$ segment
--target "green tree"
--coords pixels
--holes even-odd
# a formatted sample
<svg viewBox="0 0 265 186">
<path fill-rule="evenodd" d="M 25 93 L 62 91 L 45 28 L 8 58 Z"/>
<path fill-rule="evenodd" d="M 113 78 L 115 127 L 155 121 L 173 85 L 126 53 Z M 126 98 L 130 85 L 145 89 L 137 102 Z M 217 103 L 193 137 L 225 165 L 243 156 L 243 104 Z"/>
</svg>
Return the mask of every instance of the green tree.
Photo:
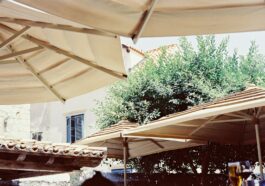
<svg viewBox="0 0 265 186">
<path fill-rule="evenodd" d="M 162 48 L 162 54 L 156 58 L 147 57 L 145 63 L 131 73 L 126 81 L 121 81 L 113 85 L 108 91 L 106 99 L 102 102 L 98 102 L 98 106 L 95 110 L 97 117 L 97 123 L 100 128 L 106 127 L 116 123 L 122 119 L 126 119 L 143 124 L 168 114 L 185 110 L 190 107 L 225 95 L 229 93 L 241 90 L 248 84 L 252 83 L 260 86 L 264 86 L 265 76 L 263 75 L 265 66 L 264 60 L 264 56 L 259 53 L 257 45 L 252 42 L 247 55 L 243 56 L 238 56 L 236 50 L 231 57 L 228 53 L 228 37 L 218 44 L 217 43 L 214 36 L 205 36 L 207 37 L 197 36 L 197 49 L 193 48 L 186 38 L 180 38 L 179 50 L 172 54 L 167 53 L 166 48 Z"/>
<path fill-rule="evenodd" d="M 146 124 L 150 121 L 172 113 L 183 111 L 195 105 L 221 97 L 230 93 L 242 90 L 249 84 L 255 84 L 259 86 L 264 86 L 265 80 L 264 72 L 265 66 L 265 59 L 263 55 L 259 53 L 257 45 L 252 41 L 248 54 L 239 56 L 236 50 L 231 56 L 228 51 L 229 38 L 226 38 L 217 44 L 215 36 L 197 36 L 197 48 L 194 48 L 190 42 L 185 38 L 181 38 L 179 42 L 179 50 L 172 54 L 167 52 L 166 48 L 161 48 L 161 55 L 155 58 L 151 56 L 147 56 L 145 63 L 134 69 L 129 75 L 127 80 L 118 82 L 109 89 L 105 100 L 100 102 L 95 110 L 97 117 L 97 123 L 100 128 L 104 128 L 116 123 L 123 119 L 142 124 Z M 206 173 L 213 172 L 218 168 L 224 172 L 225 162 L 238 158 L 239 150 L 231 146 L 220 146 L 212 144 L 207 147 L 199 147 L 168 152 L 132 160 L 133 165 L 146 172 L 165 171 L 172 171 L 184 173 L 192 173 L 197 174 L 196 168 L 206 167 Z M 211 157 L 207 156 L 208 151 L 217 156 Z M 223 151 L 230 153 L 219 153 Z M 210 160 L 205 163 L 205 159 Z M 234 152 L 230 150 L 234 148 Z"/>
</svg>

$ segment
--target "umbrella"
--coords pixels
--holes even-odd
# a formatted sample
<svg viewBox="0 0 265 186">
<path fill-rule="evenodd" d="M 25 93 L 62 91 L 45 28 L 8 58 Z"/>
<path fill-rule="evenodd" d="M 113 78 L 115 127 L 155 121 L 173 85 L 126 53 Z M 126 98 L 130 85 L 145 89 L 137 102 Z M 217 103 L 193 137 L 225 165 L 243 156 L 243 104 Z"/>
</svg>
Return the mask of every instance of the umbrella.
<svg viewBox="0 0 265 186">
<path fill-rule="evenodd" d="M 201 0 L 140 0 L 111 0 L 107 1 L 103 0 L 44 0 L 17 0 L 17 1 L 39 9 L 49 13 L 55 15 L 86 25 L 90 26 L 99 30 L 103 30 L 120 35 L 130 37 L 136 42 L 139 37 L 144 37 L 192 35 L 237 32 L 265 30 L 265 26 L 263 21 L 265 18 L 265 5 L 263 0 L 237 0 L 223 1 Z"/>
<path fill-rule="evenodd" d="M 120 39 L 116 36 L 107 32 L 98 31 L 91 28 L 56 16 L 50 15 L 41 11 L 9 1 L 0 1 L 0 15 L 1 19 L 0 24 L 0 104 L 15 104 L 54 101 L 58 100 L 62 102 L 68 99 L 94 90 L 110 84 L 118 80 L 126 77 L 121 50 Z"/>
<path fill-rule="evenodd" d="M 96 147 L 107 147 L 107 157 L 112 158 L 124 159 L 124 185 L 126 185 L 126 165 L 127 159 L 144 156 L 161 152 L 166 151 L 185 148 L 206 144 L 201 141 L 195 140 L 172 139 L 170 140 L 157 137 L 157 138 L 154 137 L 150 138 L 146 137 L 140 138 L 139 137 L 133 138 L 122 137 L 122 131 L 129 129 L 135 129 L 139 127 L 139 125 L 135 123 L 131 123 L 128 121 L 120 121 L 120 122 L 112 126 L 99 131 L 86 138 L 76 142 L 76 144 L 80 145 L 84 145 Z"/>
<path fill-rule="evenodd" d="M 265 90 L 258 87 L 251 87 L 243 91 L 230 95 L 218 100 L 208 103 L 196 106 L 186 111 L 180 112 L 164 117 L 149 124 L 134 129 L 130 129 L 123 132 L 123 137 L 154 137 L 171 138 L 194 139 L 206 141 L 211 141 L 229 144 L 250 144 L 255 142 L 257 143 L 258 157 L 260 165 L 262 165 L 261 145 L 261 141 L 265 140 L 264 135 L 262 139 L 260 135 L 265 133 Z M 262 176 L 264 180 L 262 166 L 260 166 L 260 172 Z"/>
</svg>

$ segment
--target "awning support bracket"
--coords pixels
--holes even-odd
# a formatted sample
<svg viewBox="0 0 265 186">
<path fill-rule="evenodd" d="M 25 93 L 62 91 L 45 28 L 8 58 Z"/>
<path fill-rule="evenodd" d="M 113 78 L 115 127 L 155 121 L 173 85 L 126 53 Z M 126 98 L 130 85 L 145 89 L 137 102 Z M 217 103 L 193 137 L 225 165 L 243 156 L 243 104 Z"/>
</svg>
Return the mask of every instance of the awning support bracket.
<svg viewBox="0 0 265 186">
<path fill-rule="evenodd" d="M 0 17 L 0 22 L 13 23 L 20 25 L 22 25 L 28 27 L 36 27 L 53 29 L 67 31 L 76 32 L 80 33 L 97 35 L 102 36 L 117 38 L 118 37 L 114 34 L 103 31 L 98 30 L 89 28 L 84 28 L 76 27 L 68 25 L 60 24 L 56 24 L 47 22 L 35 21 L 24 19 L 13 18 L 7 17 Z"/>
<path fill-rule="evenodd" d="M 20 37 L 22 35 L 28 30 L 31 28 L 29 26 L 25 26 L 24 28 L 19 31 L 18 31 L 15 33 L 10 37 L 4 41 L 0 44 L 0 49 L 6 46 L 12 42 L 16 39 Z"/>
<path fill-rule="evenodd" d="M 135 31 L 132 36 L 132 39 L 135 44 L 136 44 L 138 40 L 141 36 L 143 31 L 144 31 L 145 27 L 149 20 L 153 12 L 155 7 L 159 0 L 152 0 L 152 1 L 149 6 L 149 7 L 143 14 L 142 18 L 141 18 L 139 23 Z"/>
<path fill-rule="evenodd" d="M 14 51 L 8 54 L 7 54 L 0 56 L 0 60 L 5 60 L 11 58 L 20 56 L 26 54 L 30 53 L 43 49 L 43 47 L 39 46 L 35 46 L 37 47 L 34 47 L 18 51 Z"/>
</svg>

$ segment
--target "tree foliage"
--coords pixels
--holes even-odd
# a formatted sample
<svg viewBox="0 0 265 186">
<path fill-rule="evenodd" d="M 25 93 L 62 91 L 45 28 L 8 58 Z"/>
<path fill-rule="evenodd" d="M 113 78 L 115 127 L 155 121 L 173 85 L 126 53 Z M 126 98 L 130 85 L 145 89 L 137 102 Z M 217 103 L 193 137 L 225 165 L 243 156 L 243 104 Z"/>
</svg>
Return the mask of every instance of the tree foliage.
<svg viewBox="0 0 265 186">
<path fill-rule="evenodd" d="M 212 100 L 230 93 L 242 90 L 249 84 L 254 84 L 258 86 L 265 86 L 265 80 L 264 72 L 265 68 L 265 59 L 263 55 L 259 53 L 257 45 L 252 41 L 247 55 L 238 55 L 236 50 L 230 55 L 228 48 L 229 39 L 227 38 L 217 43 L 215 36 L 198 36 L 196 49 L 185 37 L 180 39 L 177 52 L 172 53 L 168 52 L 167 48 L 163 48 L 160 56 L 156 57 L 148 56 L 144 63 L 140 65 L 132 71 L 126 81 L 121 81 L 113 85 L 108 91 L 106 99 L 98 103 L 98 107 L 94 110 L 97 116 L 97 123 L 100 128 L 104 128 L 124 119 L 142 124 L 169 114 L 185 110 L 195 105 Z M 227 161 L 243 160 L 246 158 L 254 161 L 256 157 L 255 150 L 252 146 L 244 147 L 243 151 L 242 147 L 228 146 L 223 146 L 215 144 L 211 144 L 206 146 L 173 151 L 153 155 L 132 160 L 133 165 L 146 173 L 157 172 L 167 172 L 171 171 L 179 173 L 192 173 L 197 174 L 197 168 L 201 168 L 207 163 L 207 168 L 206 173 L 212 173 L 217 169 L 224 173 Z M 204 162 L 207 158 L 208 162 Z"/>
<path fill-rule="evenodd" d="M 108 91 L 106 99 L 98 103 L 98 107 L 94 110 L 97 116 L 97 124 L 100 128 L 104 128 L 125 119 L 142 124 L 144 124 L 150 121 L 169 114 L 185 110 L 192 106 L 223 96 L 229 93 L 241 90 L 249 83 L 263 86 L 265 81 L 264 70 L 265 65 L 264 60 L 264 56 L 259 53 L 256 44 L 252 42 L 247 55 L 243 56 L 239 56 L 236 51 L 231 55 L 229 55 L 228 48 L 228 37 L 217 44 L 214 36 L 205 36 L 207 37 L 197 36 L 197 48 L 194 48 L 190 42 L 185 38 L 181 38 L 179 42 L 179 49 L 174 53 L 167 53 L 166 48 L 162 48 L 161 55 L 156 58 L 148 57 L 144 63 L 130 73 L 127 81 L 121 81 L 113 85 Z"/>
</svg>

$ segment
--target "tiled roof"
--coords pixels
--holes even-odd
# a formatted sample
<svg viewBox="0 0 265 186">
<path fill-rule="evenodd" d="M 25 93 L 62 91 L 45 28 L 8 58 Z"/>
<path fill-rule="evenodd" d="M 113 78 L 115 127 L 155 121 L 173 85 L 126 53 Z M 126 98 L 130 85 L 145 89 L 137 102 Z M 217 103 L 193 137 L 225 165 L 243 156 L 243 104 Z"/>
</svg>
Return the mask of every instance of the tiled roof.
<svg viewBox="0 0 265 186">
<path fill-rule="evenodd" d="M 171 44 L 173 45 L 168 45 L 153 49 L 145 52 L 145 57 L 153 59 L 153 61 L 156 65 L 156 61 L 160 55 L 161 55 L 163 50 L 166 50 L 167 54 L 173 54 L 178 51 L 180 50 L 177 44 Z M 138 67 L 143 67 L 143 66 L 145 62 L 145 60 L 142 60 L 142 61 L 135 66 L 135 67 L 140 68 Z"/>
<path fill-rule="evenodd" d="M 146 52 L 146 55 L 151 58 L 154 59 L 158 58 L 162 53 L 163 50 L 166 50 L 167 54 L 173 54 L 178 51 L 180 51 L 180 50 L 177 44 L 170 44 L 172 45 L 167 45 L 154 49 L 150 50 Z"/>
<path fill-rule="evenodd" d="M 104 157 L 104 150 L 101 148 L 95 148 L 89 147 L 82 145 L 73 145 L 65 143 L 57 144 L 55 143 L 45 142 L 33 140 L 26 140 L 12 139 L 0 138 L 0 152 L 5 151 L 9 152 L 10 151 L 19 153 L 19 152 L 23 153 L 42 154 L 50 155 L 63 156 L 85 157 L 102 158 Z"/>
<path fill-rule="evenodd" d="M 107 149 L 104 147 L 90 147 L 82 145 L 76 145 L 61 143 L 63 144 L 31 140 L 12 139 L 0 138 L 0 179 L 15 179 L 28 177 L 41 176 L 45 175 L 61 173 L 66 172 L 70 172 L 74 170 L 79 170 L 83 167 L 95 167 L 99 165 L 103 158 L 105 158 L 107 154 Z"/>
</svg>

